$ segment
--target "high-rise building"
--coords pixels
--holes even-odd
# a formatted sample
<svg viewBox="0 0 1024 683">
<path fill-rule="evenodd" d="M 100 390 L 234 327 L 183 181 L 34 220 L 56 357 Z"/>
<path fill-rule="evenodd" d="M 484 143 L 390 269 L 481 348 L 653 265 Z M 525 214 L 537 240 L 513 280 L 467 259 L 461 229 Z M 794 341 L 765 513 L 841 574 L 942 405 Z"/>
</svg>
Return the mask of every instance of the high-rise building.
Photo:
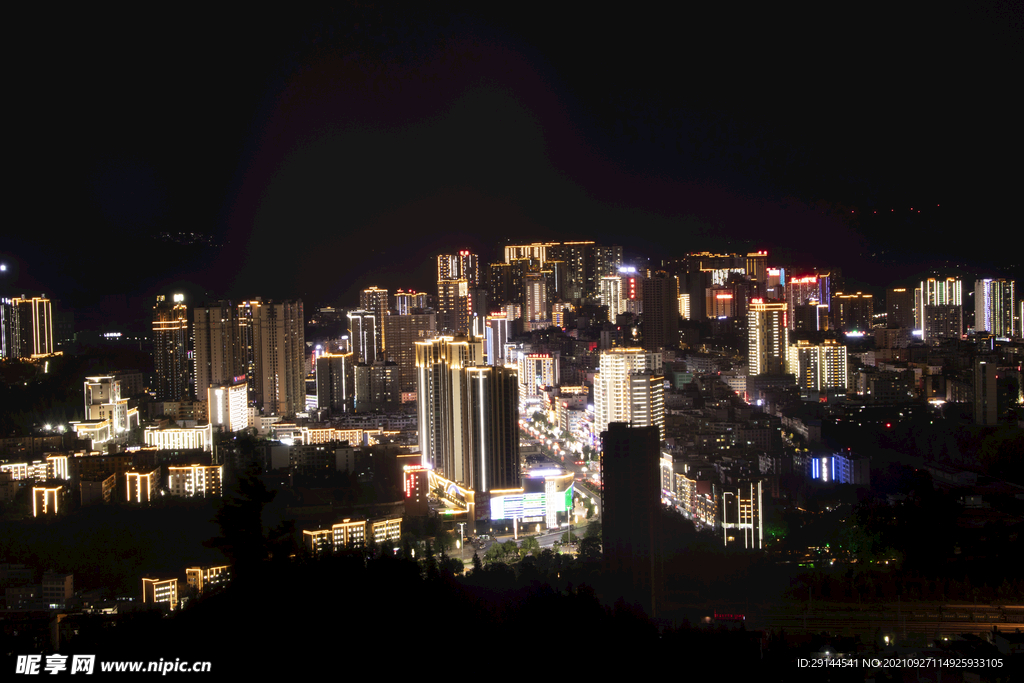
<svg viewBox="0 0 1024 683">
<path fill-rule="evenodd" d="M 189 334 L 187 309 L 184 303 L 184 294 L 174 294 L 172 302 L 162 295 L 158 296 L 153 311 L 153 331 L 156 395 L 157 401 L 176 401 L 187 400 L 192 397 L 192 374 L 188 356 L 189 346 Z"/>
<path fill-rule="evenodd" d="M 395 308 L 398 314 L 403 315 L 407 315 L 414 312 L 414 309 L 424 309 L 428 307 L 427 298 L 427 293 L 399 290 L 395 293 Z"/>
<path fill-rule="evenodd" d="M 659 613 L 662 582 L 662 568 L 658 545 L 657 523 L 661 498 L 660 473 L 660 437 L 656 427 L 633 427 L 614 421 L 602 432 L 603 454 L 601 459 L 602 497 L 602 544 L 606 574 L 627 603 L 639 603 L 649 616 L 654 617 Z"/>
<path fill-rule="evenodd" d="M 869 332 L 873 325 L 873 317 L 874 311 L 872 295 L 859 292 L 853 294 L 837 293 L 832 300 L 832 312 L 834 323 L 834 329 L 845 333 L 854 332 Z"/>
<path fill-rule="evenodd" d="M 487 326 L 485 332 L 487 365 L 503 365 L 505 361 L 505 345 L 509 337 L 509 318 L 505 312 L 497 312 L 487 317 Z"/>
<path fill-rule="evenodd" d="M 975 423 L 981 425 L 994 425 L 998 423 L 998 395 L 997 384 L 998 358 L 992 356 L 980 357 L 975 360 L 974 375 L 974 407 Z"/>
<path fill-rule="evenodd" d="M 221 301 L 214 304 L 195 308 L 193 325 L 195 381 L 195 395 L 200 400 L 207 400 L 210 387 L 221 387 L 247 383 L 246 375 L 247 371 L 242 342 L 242 330 L 238 316 L 238 307 L 227 301 Z"/>
<path fill-rule="evenodd" d="M 257 403 L 262 407 L 265 414 L 276 415 L 293 415 L 305 408 L 305 346 L 303 305 L 301 300 L 278 303 L 264 302 L 250 308 L 253 316 L 252 324 L 256 345 Z"/>
<path fill-rule="evenodd" d="M 922 338 L 927 341 L 934 342 L 943 339 L 959 339 L 963 331 L 962 314 L 962 306 L 953 304 L 926 304 L 924 308 L 924 317 L 922 331 Z"/>
<path fill-rule="evenodd" d="M 13 322 L 17 328 L 16 337 L 12 337 L 12 347 L 17 342 L 17 352 L 19 357 L 28 358 L 51 354 L 55 351 L 53 335 L 53 321 L 51 301 L 43 296 L 29 298 L 23 295 L 10 300 L 10 305 L 13 310 Z"/>
<path fill-rule="evenodd" d="M 944 279 L 930 278 L 921 282 L 919 288 L 915 289 L 915 324 L 914 329 L 923 329 L 925 320 L 924 306 L 929 305 L 953 305 L 962 306 L 962 283 L 958 278 L 948 277 Z"/>
<path fill-rule="evenodd" d="M 386 351 L 386 358 L 399 366 L 399 381 L 400 391 L 405 394 L 416 391 L 416 360 L 415 343 L 432 338 L 436 333 L 436 314 L 431 312 L 390 315 L 385 318 L 385 335 L 388 341 Z"/>
<path fill-rule="evenodd" d="M 236 432 L 245 429 L 248 424 L 248 388 L 243 376 L 239 378 L 237 383 L 212 385 L 207 388 L 208 415 L 210 424 L 220 427 L 225 432 Z"/>
<path fill-rule="evenodd" d="M 524 279 L 524 295 L 523 300 L 524 304 L 523 317 L 530 329 L 537 327 L 546 327 L 550 325 L 550 305 L 548 295 L 547 279 L 539 272 L 527 273 Z"/>
<path fill-rule="evenodd" d="M 367 310 L 356 310 L 348 312 L 349 328 L 349 334 L 353 350 L 356 355 L 356 362 L 371 364 L 378 359 L 377 351 L 379 347 L 377 336 L 378 327 L 375 314 Z"/>
<path fill-rule="evenodd" d="M 375 349 L 374 359 L 383 359 L 387 342 L 385 337 L 384 320 L 389 311 L 389 297 L 388 290 L 373 286 L 360 292 L 360 309 L 374 313 Z"/>
<path fill-rule="evenodd" d="M 820 344 L 814 344 L 805 340 L 799 340 L 794 344 L 787 347 L 787 373 L 795 375 L 797 387 L 811 391 L 823 391 L 846 388 L 848 370 L 846 346 L 834 339 L 826 339 Z"/>
<path fill-rule="evenodd" d="M 789 278 L 785 288 L 790 312 L 795 312 L 797 306 L 805 306 L 812 303 L 816 306 L 821 303 L 818 277 L 814 275 Z M 790 315 L 788 319 L 788 330 L 796 330 L 796 316 Z M 816 325 L 811 329 L 818 329 Z"/>
<path fill-rule="evenodd" d="M 914 294 L 910 288 L 904 287 L 888 288 L 886 301 L 887 313 L 887 326 L 908 329 L 915 329 L 915 317 Z"/>
<path fill-rule="evenodd" d="M 655 426 L 664 436 L 664 378 L 662 374 L 662 358 L 660 353 L 648 351 L 640 348 L 614 348 L 600 353 L 599 370 L 594 377 L 595 415 L 595 431 L 605 431 L 612 422 L 621 422 L 638 426 Z"/>
<path fill-rule="evenodd" d="M 678 279 L 663 272 L 657 272 L 653 276 L 642 281 L 643 333 L 643 348 L 650 351 L 659 351 L 664 348 L 679 349 Z"/>
<path fill-rule="evenodd" d="M 624 311 L 624 302 L 622 294 L 622 279 L 617 275 L 608 275 L 600 278 L 600 299 L 601 305 L 608 307 L 608 318 L 610 322 L 615 322 L 618 315 Z"/>
<path fill-rule="evenodd" d="M 317 401 L 318 408 L 330 410 L 333 414 L 351 413 L 354 407 L 355 385 L 354 367 L 355 363 L 354 353 L 326 353 L 317 358 L 316 367 Z"/>
<path fill-rule="evenodd" d="M 423 465 L 439 471 L 445 477 L 479 493 L 519 486 L 518 381 L 516 369 L 484 365 L 482 340 L 442 337 L 417 343 L 419 434 Z"/>
<path fill-rule="evenodd" d="M 788 345 L 787 304 L 783 302 L 771 302 L 756 298 L 751 301 L 748 311 L 748 339 L 749 345 L 748 374 L 752 376 L 767 374 L 772 375 L 784 374 L 785 355 Z"/>
<path fill-rule="evenodd" d="M 529 354 L 521 354 L 518 359 L 519 381 L 519 398 L 521 402 L 529 398 L 536 398 L 540 396 L 542 387 L 558 386 L 558 360 L 550 353 L 531 353 Z"/>
<path fill-rule="evenodd" d="M 997 337 L 1015 337 L 1021 332 L 1015 328 L 1014 308 L 1015 302 L 1015 282 L 1011 280 L 999 279 L 978 279 L 975 285 L 975 331 L 985 331 L 990 332 Z"/>
<path fill-rule="evenodd" d="M 438 316 L 437 323 L 440 331 L 449 334 L 464 334 L 468 332 L 469 326 L 469 288 L 468 281 L 463 279 L 455 280 L 438 280 Z"/>
</svg>

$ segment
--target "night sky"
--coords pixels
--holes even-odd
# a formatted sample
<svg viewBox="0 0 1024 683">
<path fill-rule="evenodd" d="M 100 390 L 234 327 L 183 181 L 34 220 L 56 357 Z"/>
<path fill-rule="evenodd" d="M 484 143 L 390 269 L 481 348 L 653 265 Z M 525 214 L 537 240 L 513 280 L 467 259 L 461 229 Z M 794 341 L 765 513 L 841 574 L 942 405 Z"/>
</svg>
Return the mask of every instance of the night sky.
<svg viewBox="0 0 1024 683">
<path fill-rule="evenodd" d="M 1019 70 L 1024 25 L 1020 3 L 959 8 L 959 15 L 862 7 L 808 14 L 770 9 L 656 12 L 530 9 L 518 5 L 448 14 L 359 3 L 318 14 L 174 13 L 25 15 L 10 24 L 22 48 L 9 69 L 10 146 L 15 171 L 0 256 L 9 269 L 0 275 L 0 295 L 46 293 L 85 322 L 109 311 L 137 311 L 143 326 L 154 295 L 184 288 L 194 303 L 225 297 L 303 298 L 307 306 L 354 303 L 365 286 L 431 288 L 436 253 L 467 247 L 490 259 L 505 241 L 587 239 L 623 245 L 628 256 L 673 257 L 690 251 L 767 248 L 783 265 L 841 267 L 849 281 L 882 288 L 938 267 L 943 274 L 1021 276 Z M 179 233 L 200 233 L 201 244 L 182 244 Z"/>
</svg>

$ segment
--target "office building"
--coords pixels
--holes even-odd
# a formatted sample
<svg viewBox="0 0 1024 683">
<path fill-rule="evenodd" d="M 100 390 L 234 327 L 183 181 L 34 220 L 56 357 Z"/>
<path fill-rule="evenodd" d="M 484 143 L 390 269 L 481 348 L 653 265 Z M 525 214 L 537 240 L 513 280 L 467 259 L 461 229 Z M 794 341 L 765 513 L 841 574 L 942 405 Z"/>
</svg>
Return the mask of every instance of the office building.
<svg viewBox="0 0 1024 683">
<path fill-rule="evenodd" d="M 600 299 L 601 305 L 608 307 L 608 320 L 613 323 L 616 322 L 617 316 L 624 311 L 624 303 L 622 293 L 622 279 L 617 275 L 609 275 L 600 277 Z"/>
<path fill-rule="evenodd" d="M 752 376 L 761 375 L 776 375 L 785 373 L 785 356 L 788 345 L 788 328 L 787 321 L 788 305 L 783 302 L 775 302 L 754 298 L 748 309 L 748 374 Z"/>
<path fill-rule="evenodd" d="M 660 437 L 656 427 L 633 427 L 614 421 L 602 434 L 603 454 L 601 459 L 602 499 L 602 537 L 605 571 L 614 588 L 626 602 L 639 604 L 650 617 L 656 617 L 660 608 L 660 598 L 663 580 L 657 526 L 661 497 L 660 472 Z"/>
<path fill-rule="evenodd" d="M 998 337 L 1011 338 L 1020 335 L 1020 330 L 1016 329 L 1014 316 L 1015 294 L 1015 282 L 1011 280 L 999 279 L 978 279 L 975 284 L 975 321 L 974 328 L 976 332 L 989 332 Z"/>
<path fill-rule="evenodd" d="M 541 396 L 543 387 L 553 387 L 559 385 L 558 372 L 558 359 L 549 353 L 534 353 L 530 354 L 520 354 L 518 360 L 519 401 L 523 402 L 529 399 L 536 399 Z"/>
<path fill-rule="evenodd" d="M 353 310 L 347 314 L 349 325 L 349 336 L 351 347 L 355 354 L 355 362 L 369 364 L 375 362 L 377 358 L 377 329 L 376 314 L 366 310 Z"/>
<path fill-rule="evenodd" d="M 516 368 L 484 365 L 482 340 L 474 339 L 442 337 L 417 343 L 419 440 L 424 466 L 438 471 L 445 477 L 479 493 L 495 490 L 519 486 L 518 379 Z"/>
<path fill-rule="evenodd" d="M 613 348 L 601 353 L 599 361 L 599 372 L 594 375 L 594 416 L 595 432 L 605 431 L 612 422 L 620 422 L 637 426 L 656 426 L 660 435 L 664 435 L 664 378 L 662 372 L 662 357 L 660 353 L 648 351 L 640 348 Z"/>
<path fill-rule="evenodd" d="M 156 399 L 160 401 L 180 401 L 192 398 L 192 369 L 189 362 L 189 336 L 187 308 L 184 303 L 184 294 L 175 294 L 170 302 L 164 295 L 158 296 L 153 311 L 153 332 Z"/>
</svg>

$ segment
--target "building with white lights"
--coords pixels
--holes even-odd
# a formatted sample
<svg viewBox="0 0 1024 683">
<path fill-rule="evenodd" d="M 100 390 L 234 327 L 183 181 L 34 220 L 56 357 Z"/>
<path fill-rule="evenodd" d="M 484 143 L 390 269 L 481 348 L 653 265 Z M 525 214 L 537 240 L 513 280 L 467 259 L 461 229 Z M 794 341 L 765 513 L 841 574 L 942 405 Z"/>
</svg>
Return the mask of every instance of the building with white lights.
<svg viewBox="0 0 1024 683">
<path fill-rule="evenodd" d="M 246 429 L 248 421 L 248 388 L 244 378 L 240 377 L 240 383 L 212 386 L 208 387 L 208 415 L 210 424 L 219 427 L 224 431 L 235 432 Z"/>
<path fill-rule="evenodd" d="M 984 331 L 992 333 L 994 336 L 1010 338 L 1020 334 L 1020 330 L 1015 327 L 1014 313 L 1015 299 L 1015 282 L 1011 280 L 999 279 L 978 279 L 975 284 L 975 323 L 974 328 L 976 332 Z"/>
<path fill-rule="evenodd" d="M 635 427 L 656 426 L 664 438 L 664 379 L 662 371 L 662 357 L 660 353 L 637 348 L 614 348 L 600 353 L 599 370 L 594 377 L 595 432 L 599 433 L 607 430 L 609 424 L 616 422 L 630 424 Z"/>
</svg>

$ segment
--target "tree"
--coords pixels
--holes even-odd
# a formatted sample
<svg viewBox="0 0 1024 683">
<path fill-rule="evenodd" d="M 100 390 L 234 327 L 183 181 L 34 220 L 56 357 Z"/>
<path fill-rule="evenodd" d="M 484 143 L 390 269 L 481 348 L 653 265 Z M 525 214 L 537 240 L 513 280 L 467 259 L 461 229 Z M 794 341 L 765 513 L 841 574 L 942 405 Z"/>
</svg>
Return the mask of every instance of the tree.
<svg viewBox="0 0 1024 683">
<path fill-rule="evenodd" d="M 568 531 L 562 534 L 561 543 L 564 544 L 575 543 L 579 540 L 577 535 L 574 533 L 570 534 Z"/>
<path fill-rule="evenodd" d="M 519 553 L 522 558 L 531 553 L 535 553 L 540 551 L 540 543 L 533 537 L 525 537 L 522 541 L 519 548 Z"/>
</svg>

